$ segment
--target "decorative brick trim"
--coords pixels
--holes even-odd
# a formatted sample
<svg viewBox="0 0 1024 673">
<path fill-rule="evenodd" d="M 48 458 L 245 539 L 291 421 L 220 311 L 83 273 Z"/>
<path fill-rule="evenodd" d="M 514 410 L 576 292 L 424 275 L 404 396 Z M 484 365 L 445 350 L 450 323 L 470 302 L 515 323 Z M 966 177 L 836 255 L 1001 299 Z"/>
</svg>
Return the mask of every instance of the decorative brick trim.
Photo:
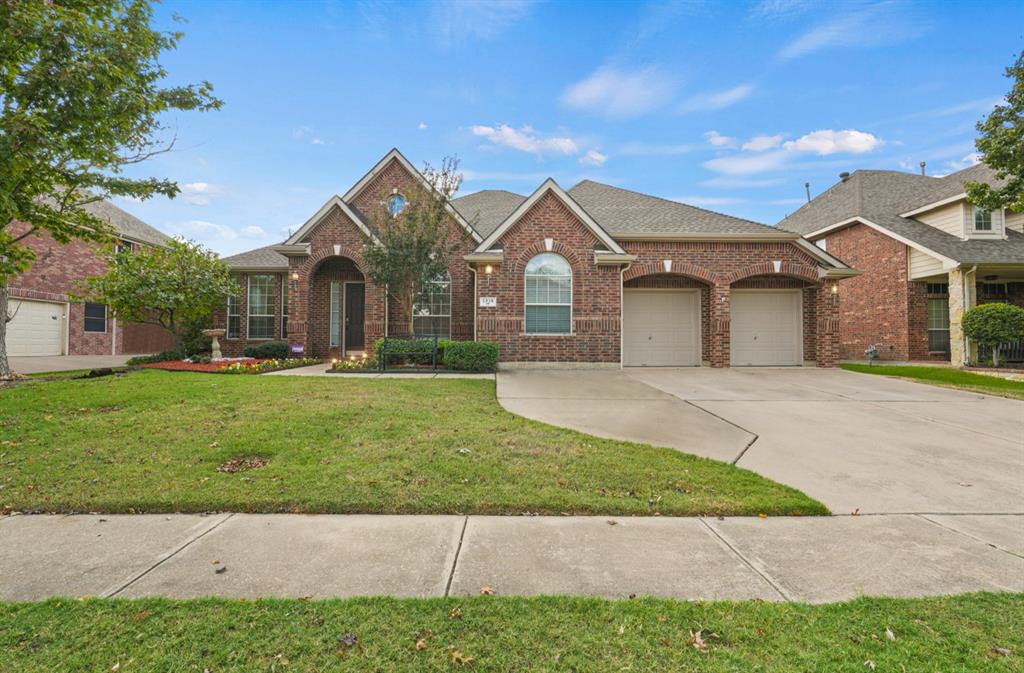
<svg viewBox="0 0 1024 673">
<path fill-rule="evenodd" d="M 716 274 L 708 269 L 688 262 L 672 259 L 671 271 L 665 271 L 664 262 L 654 262 L 632 265 L 623 275 L 623 280 L 628 281 L 642 276 L 653 275 L 674 275 L 690 277 L 713 285 L 716 280 Z"/>
<path fill-rule="evenodd" d="M 748 277 L 765 275 L 770 276 L 788 276 L 803 279 L 809 282 L 818 283 L 820 279 L 816 268 L 814 267 L 780 259 L 779 271 L 776 271 L 774 261 L 764 261 L 732 272 L 724 276 L 723 282 L 731 284 Z"/>
<path fill-rule="evenodd" d="M 557 239 L 553 241 L 552 249 L 548 252 L 545 241 L 539 241 L 527 247 L 516 259 L 513 268 L 517 273 L 525 273 L 525 268 L 529 261 L 537 255 L 549 252 L 557 254 L 565 258 L 569 263 L 573 270 L 574 275 L 581 266 L 582 263 L 574 251 L 562 242 Z"/>
</svg>

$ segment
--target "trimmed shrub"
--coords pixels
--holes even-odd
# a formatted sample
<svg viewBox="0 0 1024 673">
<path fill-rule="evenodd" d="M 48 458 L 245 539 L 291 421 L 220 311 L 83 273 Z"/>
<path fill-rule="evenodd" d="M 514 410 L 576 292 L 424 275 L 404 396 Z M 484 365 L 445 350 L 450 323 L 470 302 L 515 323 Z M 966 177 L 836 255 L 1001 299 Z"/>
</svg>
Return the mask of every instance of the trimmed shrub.
<svg viewBox="0 0 1024 673">
<path fill-rule="evenodd" d="M 498 366 L 500 350 L 497 343 L 486 341 L 452 341 L 447 344 L 444 354 L 444 363 L 448 369 L 470 372 L 494 372 Z"/>
<path fill-rule="evenodd" d="M 971 339 L 993 348 L 994 365 L 998 367 L 998 358 L 999 346 L 1024 338 L 1024 308 L 1005 303 L 998 302 L 979 305 L 966 311 L 962 319 L 962 330 Z"/>
<path fill-rule="evenodd" d="M 290 355 L 290 348 L 288 342 L 281 340 L 268 341 L 255 346 L 250 346 L 244 349 L 244 356 L 261 359 L 287 359 Z"/>
<path fill-rule="evenodd" d="M 183 360 L 186 356 L 183 351 L 176 350 L 172 350 L 150 355 L 136 356 L 128 359 L 126 364 L 130 366 L 160 362 L 179 360 Z"/>
<path fill-rule="evenodd" d="M 433 339 L 410 339 L 388 338 L 386 342 L 386 362 L 388 366 L 404 364 L 412 364 L 429 365 L 432 361 L 434 343 Z M 443 362 L 445 350 L 448 344 L 453 343 L 450 339 L 438 339 L 438 363 Z M 380 356 L 386 341 L 382 338 L 374 341 L 374 354 Z"/>
</svg>

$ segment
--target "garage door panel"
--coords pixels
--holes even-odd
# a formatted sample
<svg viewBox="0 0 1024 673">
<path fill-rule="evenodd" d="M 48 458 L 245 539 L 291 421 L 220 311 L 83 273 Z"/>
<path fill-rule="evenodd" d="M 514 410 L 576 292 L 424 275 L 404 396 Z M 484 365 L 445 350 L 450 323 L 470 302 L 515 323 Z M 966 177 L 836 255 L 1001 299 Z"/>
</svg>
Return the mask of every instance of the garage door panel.
<svg viewBox="0 0 1024 673">
<path fill-rule="evenodd" d="M 59 355 L 63 354 L 64 334 L 64 316 L 65 308 L 63 304 L 15 299 L 10 299 L 10 312 L 14 314 L 13 320 L 7 324 L 6 342 L 8 354 L 12 356 L 36 356 Z"/>
<path fill-rule="evenodd" d="M 802 364 L 801 344 L 802 340 L 802 307 L 800 291 L 732 291 L 731 296 L 730 312 L 731 326 L 731 361 L 734 366 L 789 366 Z"/>
<path fill-rule="evenodd" d="M 646 291 L 628 291 L 624 293 L 623 322 L 623 361 L 625 366 L 694 366 L 700 364 L 700 300 L 698 292 L 687 290 L 662 291 L 650 290 Z"/>
</svg>

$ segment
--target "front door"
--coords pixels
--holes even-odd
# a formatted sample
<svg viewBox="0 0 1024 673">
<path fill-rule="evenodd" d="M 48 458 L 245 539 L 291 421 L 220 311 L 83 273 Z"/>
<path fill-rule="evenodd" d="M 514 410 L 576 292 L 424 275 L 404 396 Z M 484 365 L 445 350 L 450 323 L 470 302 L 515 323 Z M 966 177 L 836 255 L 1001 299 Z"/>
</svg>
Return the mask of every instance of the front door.
<svg viewBox="0 0 1024 673">
<path fill-rule="evenodd" d="M 346 282 L 345 289 L 344 347 L 346 351 L 363 351 L 365 347 L 364 318 L 365 296 L 365 287 L 364 283 Z"/>
</svg>

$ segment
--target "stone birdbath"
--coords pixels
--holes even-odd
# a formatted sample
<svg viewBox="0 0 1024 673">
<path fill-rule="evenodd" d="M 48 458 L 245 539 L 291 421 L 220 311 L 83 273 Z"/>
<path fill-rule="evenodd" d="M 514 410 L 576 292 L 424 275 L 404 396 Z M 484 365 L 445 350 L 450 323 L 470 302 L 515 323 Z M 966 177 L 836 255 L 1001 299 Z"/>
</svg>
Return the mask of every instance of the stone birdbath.
<svg viewBox="0 0 1024 673">
<path fill-rule="evenodd" d="M 222 355 L 218 338 L 223 337 L 226 333 L 226 329 L 205 329 L 201 331 L 203 335 L 211 338 L 211 359 L 215 360 L 222 359 Z"/>
</svg>

